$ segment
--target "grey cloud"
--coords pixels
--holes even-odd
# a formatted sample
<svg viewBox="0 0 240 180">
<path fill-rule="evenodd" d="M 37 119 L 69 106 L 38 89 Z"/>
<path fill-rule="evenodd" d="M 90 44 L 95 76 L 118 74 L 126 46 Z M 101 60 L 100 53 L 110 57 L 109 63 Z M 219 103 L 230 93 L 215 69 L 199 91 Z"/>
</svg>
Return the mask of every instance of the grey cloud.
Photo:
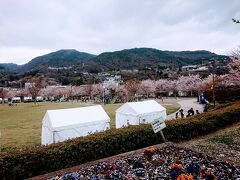
<svg viewBox="0 0 240 180">
<path fill-rule="evenodd" d="M 151 47 L 160 49 L 179 50 L 185 50 L 204 49 L 213 51 L 219 53 L 225 53 L 239 45 L 240 33 L 240 26 L 232 23 L 231 18 L 240 18 L 240 0 L 198 0 L 194 1 L 188 0 L 125 0 L 51 0 L 0 0 L 0 62 L 15 58 L 12 51 L 18 48 L 17 54 L 20 50 L 25 49 L 16 62 L 22 63 L 30 59 L 37 51 L 42 52 L 46 50 L 52 51 L 64 48 L 74 48 L 79 50 L 97 54 L 103 52 L 135 47 Z M 26 48 L 30 51 L 34 49 L 34 53 L 27 53 Z M 2 50 L 4 55 L 1 55 Z"/>
</svg>

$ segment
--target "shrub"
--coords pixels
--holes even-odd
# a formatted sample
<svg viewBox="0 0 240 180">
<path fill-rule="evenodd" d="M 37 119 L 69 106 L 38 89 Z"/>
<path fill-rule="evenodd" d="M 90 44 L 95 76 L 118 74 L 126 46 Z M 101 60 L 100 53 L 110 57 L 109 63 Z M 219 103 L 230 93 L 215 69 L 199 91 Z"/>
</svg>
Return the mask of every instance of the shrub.
<svg viewBox="0 0 240 180">
<path fill-rule="evenodd" d="M 81 137 L 47 146 L 33 147 L 22 150 L 15 150 L 1 155 L 0 160 L 0 177 L 4 177 L 1 179 L 21 179 L 54 171 L 60 169 L 74 166 L 86 162 L 110 156 L 129 151 L 160 143 L 162 142 L 160 135 L 153 133 L 150 125 L 141 125 L 139 126 L 133 126 L 126 128 L 109 130 L 101 133 L 90 135 L 86 137 Z M 239 102 L 211 112 L 194 116 L 186 119 L 182 119 L 167 121 L 167 126 L 164 130 L 164 133 L 167 139 L 174 142 L 190 139 L 198 136 L 203 135 L 239 121 L 240 119 L 240 102 Z"/>
<path fill-rule="evenodd" d="M 220 103 L 223 103 L 227 101 L 233 101 L 240 100 L 240 88 L 217 88 L 219 89 L 215 89 L 215 100 Z M 212 89 L 209 89 L 205 91 L 205 95 L 207 100 L 212 101 L 213 99 L 213 94 Z"/>
</svg>

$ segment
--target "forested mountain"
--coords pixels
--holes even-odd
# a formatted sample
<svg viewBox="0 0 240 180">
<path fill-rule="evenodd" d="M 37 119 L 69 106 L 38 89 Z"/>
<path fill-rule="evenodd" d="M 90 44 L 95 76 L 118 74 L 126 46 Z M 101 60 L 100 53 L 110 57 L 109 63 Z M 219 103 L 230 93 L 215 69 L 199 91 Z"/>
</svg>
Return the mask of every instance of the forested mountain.
<svg viewBox="0 0 240 180">
<path fill-rule="evenodd" d="M 204 62 L 214 60 L 212 59 L 218 60 L 222 60 L 228 57 L 215 54 L 211 52 L 202 50 L 194 51 L 163 51 L 155 49 L 149 48 L 135 48 L 133 49 L 128 49 L 119 51 L 111 52 L 106 52 L 99 55 L 92 59 L 91 59 L 98 68 L 100 67 L 106 70 L 121 69 L 139 69 L 147 67 L 166 66 L 166 67 L 170 66 L 177 67 L 190 64 L 196 64 Z"/>
<path fill-rule="evenodd" d="M 80 52 L 76 50 L 70 49 L 72 50 L 61 50 L 54 52 L 41 56 L 37 57 L 33 59 L 29 62 L 25 64 L 18 68 L 22 71 L 25 71 L 40 67 L 42 66 L 47 67 L 66 67 L 83 63 L 96 56 L 94 55 L 83 52 Z"/>
<path fill-rule="evenodd" d="M 61 67 L 78 66 L 83 71 L 95 70 L 100 71 L 104 71 L 122 69 L 141 69 L 147 67 L 155 67 L 159 66 L 166 67 L 180 67 L 184 65 L 193 64 L 198 64 L 204 62 L 214 60 L 212 59 L 219 60 L 226 59 L 227 56 L 218 55 L 208 51 L 203 50 L 193 51 L 164 51 L 156 49 L 148 48 L 135 48 L 131 49 L 127 49 L 119 51 L 111 52 L 106 52 L 102 53 L 98 56 L 83 52 L 80 52 L 76 50 L 61 50 L 37 57 L 33 59 L 27 63 L 19 66 L 15 64 L 0 64 L 1 66 L 10 71 L 17 71 L 24 72 L 40 68 L 57 67 Z"/>
<path fill-rule="evenodd" d="M 0 69 L 4 68 L 5 69 L 10 71 L 14 71 L 18 69 L 19 67 L 19 65 L 12 63 L 0 63 Z"/>
</svg>

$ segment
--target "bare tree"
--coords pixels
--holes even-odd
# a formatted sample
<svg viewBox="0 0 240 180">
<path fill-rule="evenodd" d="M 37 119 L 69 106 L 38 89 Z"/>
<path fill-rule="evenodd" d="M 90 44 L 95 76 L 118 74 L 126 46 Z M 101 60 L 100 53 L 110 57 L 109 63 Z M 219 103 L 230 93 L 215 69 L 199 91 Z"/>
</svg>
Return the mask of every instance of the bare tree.
<svg viewBox="0 0 240 180">
<path fill-rule="evenodd" d="M 41 88 L 41 79 L 37 77 L 35 77 L 31 78 L 28 82 L 30 83 L 30 85 L 28 89 L 29 92 L 34 100 L 34 104 L 38 103 L 37 102 L 37 96 L 39 95 Z"/>
<path fill-rule="evenodd" d="M 131 99 L 134 97 L 135 97 L 136 94 L 139 88 L 139 83 L 137 81 L 131 80 L 126 82 L 125 87 L 128 92 L 128 98 Z"/>
</svg>

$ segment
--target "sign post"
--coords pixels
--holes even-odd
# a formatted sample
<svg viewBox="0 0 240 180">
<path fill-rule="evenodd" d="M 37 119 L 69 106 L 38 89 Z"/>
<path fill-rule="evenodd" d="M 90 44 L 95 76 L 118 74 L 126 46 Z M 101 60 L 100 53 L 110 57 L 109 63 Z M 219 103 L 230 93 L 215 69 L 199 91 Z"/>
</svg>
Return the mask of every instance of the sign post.
<svg viewBox="0 0 240 180">
<path fill-rule="evenodd" d="M 164 135 L 162 130 L 160 130 L 160 134 L 164 142 L 167 142 Z"/>
<path fill-rule="evenodd" d="M 166 142 L 165 136 L 164 135 L 162 131 L 162 128 L 163 130 L 166 126 L 166 125 L 162 117 L 161 117 L 157 119 L 155 119 L 155 120 L 151 122 L 151 125 L 153 129 L 154 133 L 156 133 L 160 132 L 160 134 L 164 142 Z"/>
</svg>

